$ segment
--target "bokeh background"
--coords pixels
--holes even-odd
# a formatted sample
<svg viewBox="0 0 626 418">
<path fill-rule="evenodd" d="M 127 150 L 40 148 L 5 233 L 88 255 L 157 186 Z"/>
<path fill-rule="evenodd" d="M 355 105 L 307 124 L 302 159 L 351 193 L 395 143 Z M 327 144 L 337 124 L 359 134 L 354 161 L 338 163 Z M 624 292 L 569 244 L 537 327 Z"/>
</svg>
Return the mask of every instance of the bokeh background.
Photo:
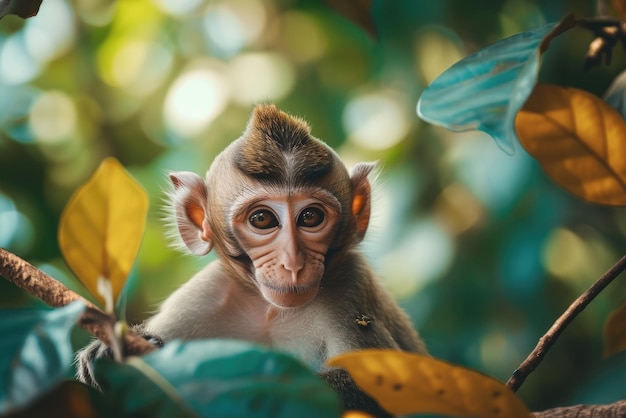
<svg viewBox="0 0 626 418">
<path fill-rule="evenodd" d="M 453 133 L 421 122 L 414 111 L 421 91 L 441 72 L 462 57 L 504 37 L 561 19 L 568 11 L 580 17 L 597 15 L 596 1 L 568 0 L 535 1 L 525 0 L 373 0 L 370 15 L 377 31 L 375 36 L 329 7 L 342 1 L 281 0 L 44 0 L 38 16 L 25 21 L 11 15 L 0 20 L 0 246 L 21 256 L 81 292 L 81 288 L 61 258 L 56 236 L 60 214 L 73 191 L 87 179 L 105 156 L 116 156 L 147 190 L 151 200 L 148 226 L 128 291 L 127 318 L 134 323 L 146 317 L 163 298 L 213 257 L 187 257 L 171 250 L 164 235 L 162 208 L 167 170 L 204 172 L 216 154 L 241 134 L 254 103 L 267 100 L 310 121 L 314 134 L 334 147 L 349 165 L 365 160 L 378 160 L 382 167 L 375 194 L 373 223 L 363 247 L 388 289 L 400 300 L 435 356 L 505 380 L 569 303 L 625 253 L 626 211 L 584 203 L 556 187 L 521 148 L 510 157 L 483 133 Z M 602 328 L 607 315 L 625 299 L 626 285 L 623 278 L 609 287 L 568 329 L 519 393 L 533 410 L 581 402 L 607 402 L 626 398 L 626 355 L 602 359 Z M 577 28 L 553 42 L 542 67 L 542 80 L 585 88 L 600 95 L 626 65 L 623 52 L 617 49 L 612 66 L 583 72 L 583 58 L 592 35 Z M 0 279 L 0 307 L 12 307 L 38 303 L 11 284 Z"/>
</svg>

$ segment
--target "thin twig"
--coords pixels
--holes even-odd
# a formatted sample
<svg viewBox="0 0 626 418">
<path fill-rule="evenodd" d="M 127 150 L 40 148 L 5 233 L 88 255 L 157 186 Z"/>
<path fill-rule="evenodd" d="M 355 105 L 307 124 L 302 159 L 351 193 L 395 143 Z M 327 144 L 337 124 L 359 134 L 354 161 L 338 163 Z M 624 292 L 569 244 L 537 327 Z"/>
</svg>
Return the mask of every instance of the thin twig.
<svg viewBox="0 0 626 418">
<path fill-rule="evenodd" d="M 626 254 L 598 279 L 591 287 L 575 300 L 561 316 L 556 320 L 552 326 L 539 341 L 536 347 L 514 372 L 505 385 L 514 391 L 518 390 L 528 376 L 538 366 L 564 329 L 568 326 L 579 313 L 584 310 L 591 301 L 626 268 Z"/>
<path fill-rule="evenodd" d="M 16 255 L 0 248 L 0 275 L 6 279 L 52 307 L 63 307 L 76 300 L 81 300 L 87 307 L 79 320 L 78 324 L 101 341 L 110 347 L 113 327 L 115 323 L 115 319 L 81 296 L 66 287 L 61 283 Z M 137 334 L 127 331 L 125 339 L 124 355 L 139 355 L 147 353 L 156 348 Z"/>
</svg>

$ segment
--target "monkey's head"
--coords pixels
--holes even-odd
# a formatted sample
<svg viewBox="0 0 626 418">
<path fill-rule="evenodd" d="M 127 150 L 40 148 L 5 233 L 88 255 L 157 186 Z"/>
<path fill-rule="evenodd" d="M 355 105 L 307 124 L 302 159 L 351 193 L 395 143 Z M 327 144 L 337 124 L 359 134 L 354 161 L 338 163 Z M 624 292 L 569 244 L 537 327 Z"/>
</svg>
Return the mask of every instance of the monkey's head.
<svg viewBox="0 0 626 418">
<path fill-rule="evenodd" d="M 205 255 L 215 246 L 224 264 L 241 276 L 241 280 L 252 282 L 268 302 L 279 307 L 298 307 L 316 297 L 323 280 L 328 259 L 361 241 L 368 227 L 370 212 L 370 185 L 367 177 L 374 165 L 367 163 L 358 164 L 350 175 L 336 153 L 324 143 L 311 136 L 309 126 L 302 120 L 288 115 L 269 103 L 256 106 L 244 134 L 217 157 L 207 173 L 206 181 L 196 174 L 185 172 L 170 173 L 174 189 L 173 196 L 179 233 L 188 249 L 196 255 Z"/>
</svg>

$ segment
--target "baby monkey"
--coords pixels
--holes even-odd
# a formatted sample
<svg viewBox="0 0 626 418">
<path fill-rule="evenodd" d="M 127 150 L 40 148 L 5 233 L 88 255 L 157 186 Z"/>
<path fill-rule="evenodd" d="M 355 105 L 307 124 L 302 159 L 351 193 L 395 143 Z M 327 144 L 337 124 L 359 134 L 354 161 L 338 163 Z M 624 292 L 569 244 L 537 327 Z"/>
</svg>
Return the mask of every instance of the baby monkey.
<svg viewBox="0 0 626 418">
<path fill-rule="evenodd" d="M 171 199 L 179 235 L 187 249 L 198 256 L 215 249 L 219 258 L 205 267 L 164 301 L 158 313 L 136 328 L 142 335 L 158 343 L 174 339 L 233 338 L 259 343 L 295 354 L 315 368 L 322 364 L 321 376 L 343 397 L 345 408 L 363 410 L 379 415 L 385 414 L 373 400 L 358 390 L 345 371 L 323 367 L 328 358 L 350 351 L 369 348 L 396 349 L 426 354 L 424 345 L 405 314 L 377 281 L 374 273 L 356 247 L 364 237 L 369 224 L 371 191 L 368 177 L 374 166 L 369 163 L 360 163 L 349 173 L 337 154 L 328 146 L 312 136 L 307 122 L 283 112 L 270 103 L 256 106 L 244 133 L 215 158 L 204 179 L 192 172 L 174 172 L 169 175 L 173 188 Z M 77 354 L 78 380 L 97 386 L 93 373 L 94 357 L 110 356 L 110 351 L 101 341 L 94 341 Z"/>
</svg>

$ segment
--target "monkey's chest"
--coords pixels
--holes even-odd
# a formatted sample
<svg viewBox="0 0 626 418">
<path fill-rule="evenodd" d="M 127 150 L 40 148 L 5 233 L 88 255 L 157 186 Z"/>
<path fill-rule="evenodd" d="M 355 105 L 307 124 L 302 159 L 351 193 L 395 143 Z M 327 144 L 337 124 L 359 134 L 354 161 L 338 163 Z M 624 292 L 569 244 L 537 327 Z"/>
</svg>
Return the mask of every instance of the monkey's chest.
<svg viewBox="0 0 626 418">
<path fill-rule="evenodd" d="M 311 315 L 304 310 L 281 310 L 273 312 L 269 311 L 267 304 L 257 304 L 252 302 L 245 305 L 240 305 L 238 310 L 227 312 L 221 312 L 214 318 L 219 323 L 220 337 L 233 338 L 259 343 L 291 354 L 299 358 L 314 368 L 318 368 L 326 358 L 327 351 L 325 342 L 328 338 L 324 329 L 329 327 L 320 327 L 315 315 Z"/>
</svg>

